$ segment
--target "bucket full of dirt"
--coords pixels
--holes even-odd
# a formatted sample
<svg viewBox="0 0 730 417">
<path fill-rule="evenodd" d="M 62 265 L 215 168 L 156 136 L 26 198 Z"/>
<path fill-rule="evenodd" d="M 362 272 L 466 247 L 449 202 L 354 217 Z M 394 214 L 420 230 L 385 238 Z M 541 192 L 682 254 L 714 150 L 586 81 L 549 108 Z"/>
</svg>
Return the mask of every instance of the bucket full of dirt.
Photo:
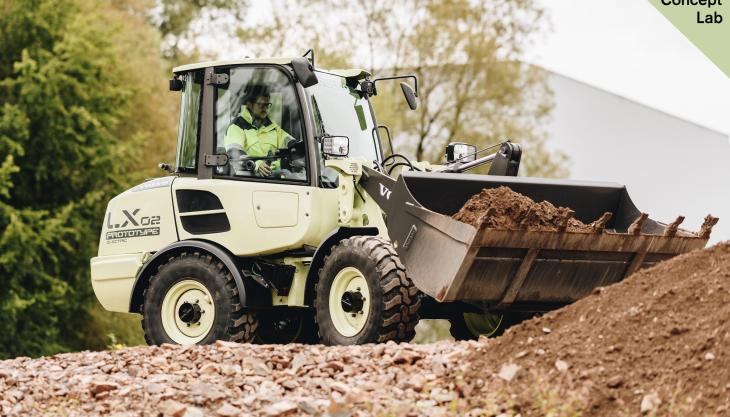
<svg viewBox="0 0 730 417">
<path fill-rule="evenodd" d="M 457 174 L 406 172 L 394 179 L 369 170 L 366 189 L 379 185 L 383 197 L 378 202 L 386 213 L 390 237 L 408 271 L 409 276 L 420 290 L 441 302 L 458 301 L 473 302 L 494 311 L 548 311 L 585 297 L 595 288 L 615 283 L 637 270 L 692 250 L 704 247 L 710 232 L 695 234 L 678 228 L 679 220 L 670 226 L 650 219 L 634 206 L 625 187 L 618 184 L 530 178 Z"/>
</svg>

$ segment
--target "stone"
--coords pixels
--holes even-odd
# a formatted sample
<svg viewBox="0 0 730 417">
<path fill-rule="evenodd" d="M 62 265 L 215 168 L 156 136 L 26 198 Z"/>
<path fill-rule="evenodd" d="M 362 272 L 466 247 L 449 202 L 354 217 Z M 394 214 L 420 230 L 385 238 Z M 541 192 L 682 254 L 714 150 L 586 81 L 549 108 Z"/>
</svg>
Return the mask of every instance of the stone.
<svg viewBox="0 0 730 417">
<path fill-rule="evenodd" d="M 607 386 L 610 388 L 617 388 L 623 385 L 623 377 L 619 375 L 616 375 L 616 376 L 609 378 L 607 382 Z"/>
<path fill-rule="evenodd" d="M 118 389 L 120 387 L 117 383 L 106 381 L 92 381 L 89 387 L 89 391 L 92 396 L 97 396 L 102 393 Z"/>
<path fill-rule="evenodd" d="M 160 412 L 166 416 L 177 417 L 182 417 L 186 413 L 187 409 L 186 405 L 176 401 L 172 400 L 166 400 L 161 403 L 159 408 Z"/>
<path fill-rule="evenodd" d="M 504 364 L 501 368 L 498 374 L 498 377 L 504 380 L 509 382 L 513 379 L 520 368 L 518 365 L 511 363 L 507 364 Z"/>
<path fill-rule="evenodd" d="M 647 414 L 654 410 L 656 410 L 662 402 L 659 396 L 656 392 L 651 392 L 651 393 L 644 395 L 641 402 L 640 406 L 640 410 L 642 414 Z"/>
<path fill-rule="evenodd" d="M 313 400 L 307 399 L 301 399 L 297 404 L 298 408 L 303 412 L 309 414 L 316 414 L 318 413 L 318 409 L 316 405 Z"/>
<path fill-rule="evenodd" d="M 291 401 L 283 400 L 284 401 L 279 401 L 267 407 L 263 411 L 265 415 L 271 417 L 279 417 L 288 415 L 296 412 L 298 408 L 297 404 Z"/>
<path fill-rule="evenodd" d="M 226 417 L 232 417 L 242 415 L 242 410 L 228 403 L 225 403 L 219 407 L 215 412 L 217 416 Z"/>
<path fill-rule="evenodd" d="M 457 398 L 457 394 L 454 392 L 438 388 L 434 388 L 430 393 L 429 398 L 439 403 L 449 403 Z"/>
<path fill-rule="evenodd" d="M 566 362 L 562 360 L 558 359 L 555 363 L 555 366 L 558 371 L 563 372 L 567 371 L 569 367 L 569 364 Z"/>
</svg>

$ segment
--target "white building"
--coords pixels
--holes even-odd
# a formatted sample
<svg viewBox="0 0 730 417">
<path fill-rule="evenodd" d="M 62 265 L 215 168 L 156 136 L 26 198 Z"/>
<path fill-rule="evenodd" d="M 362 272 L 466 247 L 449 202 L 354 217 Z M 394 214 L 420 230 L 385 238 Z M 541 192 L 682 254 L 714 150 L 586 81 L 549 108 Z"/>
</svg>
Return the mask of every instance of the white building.
<svg viewBox="0 0 730 417">
<path fill-rule="evenodd" d="M 711 214 L 721 219 L 713 230 L 710 243 L 730 239 L 730 142 L 727 134 L 710 129 L 561 75 L 552 73 L 549 81 L 555 95 L 555 106 L 551 123 L 548 128 L 550 148 L 563 150 L 570 158 L 570 178 L 609 181 L 625 184 L 636 206 L 657 221 L 670 222 L 680 215 L 686 215 L 682 228 L 697 231 L 706 215 Z"/>
</svg>

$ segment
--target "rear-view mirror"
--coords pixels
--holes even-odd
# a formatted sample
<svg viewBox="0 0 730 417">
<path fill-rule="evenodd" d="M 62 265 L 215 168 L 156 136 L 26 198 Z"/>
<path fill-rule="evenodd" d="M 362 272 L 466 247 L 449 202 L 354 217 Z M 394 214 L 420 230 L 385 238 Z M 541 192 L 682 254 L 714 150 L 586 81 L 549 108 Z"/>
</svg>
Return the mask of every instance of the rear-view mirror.
<svg viewBox="0 0 730 417">
<path fill-rule="evenodd" d="M 345 136 L 326 136 L 322 138 L 322 154 L 329 156 L 344 157 L 348 156 L 349 152 L 349 138 Z"/>
<path fill-rule="evenodd" d="M 458 160 L 458 161 L 463 163 L 468 162 L 473 162 L 476 158 L 477 147 L 474 145 L 463 143 L 457 143 L 450 143 L 446 148 L 446 159 L 447 163 L 450 163 Z"/>
<path fill-rule="evenodd" d="M 183 81 L 178 78 L 177 79 L 177 76 L 169 80 L 169 90 L 172 91 L 181 91 L 183 88 Z"/>
<path fill-rule="evenodd" d="M 404 82 L 400 83 L 401 88 L 411 110 L 416 110 L 418 105 L 416 95 L 410 85 Z"/>
<path fill-rule="evenodd" d="M 318 83 L 317 77 L 314 71 L 314 67 L 307 58 L 301 57 L 292 59 L 291 64 L 297 78 L 304 88 L 312 86 Z"/>
</svg>

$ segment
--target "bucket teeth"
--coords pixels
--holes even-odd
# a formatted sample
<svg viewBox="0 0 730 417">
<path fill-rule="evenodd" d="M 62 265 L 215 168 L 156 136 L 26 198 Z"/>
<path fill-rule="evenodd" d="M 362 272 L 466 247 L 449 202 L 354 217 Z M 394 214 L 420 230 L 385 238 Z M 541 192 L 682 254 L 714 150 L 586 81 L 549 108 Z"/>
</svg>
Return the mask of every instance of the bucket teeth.
<svg viewBox="0 0 730 417">
<path fill-rule="evenodd" d="M 485 213 L 480 217 L 479 222 L 482 226 L 483 228 L 486 223 L 487 223 L 487 219 L 491 217 L 496 213 L 496 209 L 493 207 L 489 207 Z"/>
<path fill-rule="evenodd" d="M 614 215 L 610 212 L 605 212 L 601 217 L 590 224 L 590 227 L 593 229 L 594 233 L 598 234 L 602 233 L 606 225 Z"/>
<path fill-rule="evenodd" d="M 708 214 L 705 218 L 703 223 L 700 229 L 699 237 L 703 239 L 709 239 L 713 227 L 719 220 L 719 218 L 713 216 Z"/>
<path fill-rule="evenodd" d="M 527 229 L 527 225 L 531 223 L 537 216 L 534 211 L 532 207 L 530 207 L 523 217 L 521 221 L 520 220 L 519 228 L 523 230 Z"/>
<path fill-rule="evenodd" d="M 639 235 L 641 231 L 642 226 L 644 222 L 648 217 L 648 213 L 641 213 L 639 217 L 629 226 L 628 230 L 628 234 L 633 235 Z"/>
<path fill-rule="evenodd" d="M 668 225 L 667 226 L 663 234 L 664 236 L 671 237 L 676 235 L 678 228 L 679 225 L 684 221 L 685 217 L 680 215 L 673 222 Z"/>
<path fill-rule="evenodd" d="M 573 210 L 566 208 L 561 208 L 558 215 L 560 216 L 558 220 L 558 232 L 564 232 L 569 225 L 570 220 L 574 217 L 575 212 Z"/>
</svg>

